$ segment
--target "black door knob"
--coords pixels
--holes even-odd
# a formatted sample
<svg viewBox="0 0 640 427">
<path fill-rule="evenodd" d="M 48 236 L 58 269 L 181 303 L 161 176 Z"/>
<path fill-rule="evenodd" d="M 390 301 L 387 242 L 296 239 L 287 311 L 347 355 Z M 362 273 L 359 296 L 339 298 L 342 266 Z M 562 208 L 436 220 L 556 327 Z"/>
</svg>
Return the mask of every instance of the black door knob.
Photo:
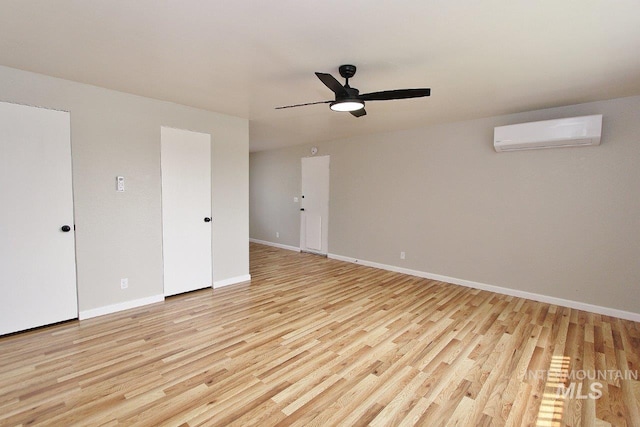
<svg viewBox="0 0 640 427">
<path fill-rule="evenodd" d="M 64 225 L 61 227 L 61 231 L 65 232 L 69 232 L 71 229 L 72 228 L 68 225 Z"/>
<path fill-rule="evenodd" d="M 211 222 L 211 218 L 209 217 L 205 217 L 204 220 L 204 222 Z"/>
<path fill-rule="evenodd" d="M 300 208 L 300 211 L 305 211 L 305 209 L 304 208 Z"/>
</svg>

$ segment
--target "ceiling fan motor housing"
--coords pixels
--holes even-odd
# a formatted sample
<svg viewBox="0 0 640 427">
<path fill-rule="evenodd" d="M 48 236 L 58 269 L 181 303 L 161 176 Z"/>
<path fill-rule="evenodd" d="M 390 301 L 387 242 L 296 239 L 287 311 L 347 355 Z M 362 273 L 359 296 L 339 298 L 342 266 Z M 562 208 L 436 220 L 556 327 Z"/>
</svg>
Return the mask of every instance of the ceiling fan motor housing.
<svg viewBox="0 0 640 427">
<path fill-rule="evenodd" d="M 349 86 L 344 86 L 345 89 L 349 96 L 345 97 L 340 97 L 336 96 L 337 99 L 357 99 L 359 94 L 359 90 L 357 88 L 353 88 Z"/>
<path fill-rule="evenodd" d="M 346 96 L 336 93 L 335 97 L 335 101 L 330 104 L 330 108 L 335 111 L 354 111 L 364 109 L 365 105 L 365 102 L 359 98 L 359 89 L 350 87 L 347 82 L 344 87 L 344 91 L 348 94 Z"/>
</svg>

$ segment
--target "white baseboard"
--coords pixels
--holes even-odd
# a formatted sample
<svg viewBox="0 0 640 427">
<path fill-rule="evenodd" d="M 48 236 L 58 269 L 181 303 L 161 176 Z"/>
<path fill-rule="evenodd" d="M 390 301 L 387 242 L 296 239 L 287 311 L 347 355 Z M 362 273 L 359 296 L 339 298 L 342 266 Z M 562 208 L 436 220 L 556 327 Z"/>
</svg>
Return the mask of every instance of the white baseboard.
<svg viewBox="0 0 640 427">
<path fill-rule="evenodd" d="M 293 251 L 298 252 L 300 252 L 300 248 L 292 246 L 277 243 L 266 241 L 255 239 L 250 238 L 249 241 L 255 243 L 271 246 L 279 248 Z"/>
<path fill-rule="evenodd" d="M 599 314 L 633 321 L 640 322 L 640 313 L 631 312 L 570 300 L 539 294 L 492 285 L 436 274 L 403 268 L 344 256 L 335 254 L 328 254 L 329 258 L 363 265 L 381 269 L 449 283 L 511 296 L 523 298 L 551 304 L 590 312 Z"/>
<path fill-rule="evenodd" d="M 251 275 L 249 274 L 245 274 L 247 275 L 243 275 L 230 278 L 217 281 L 214 281 L 213 287 L 214 289 L 239 283 L 246 282 L 251 280 Z"/>
<path fill-rule="evenodd" d="M 164 301 L 164 295 L 154 295 L 154 296 L 138 299 L 92 309 L 81 311 L 79 313 L 79 320 L 83 320 L 95 317 L 113 313 L 150 304 Z"/>
</svg>

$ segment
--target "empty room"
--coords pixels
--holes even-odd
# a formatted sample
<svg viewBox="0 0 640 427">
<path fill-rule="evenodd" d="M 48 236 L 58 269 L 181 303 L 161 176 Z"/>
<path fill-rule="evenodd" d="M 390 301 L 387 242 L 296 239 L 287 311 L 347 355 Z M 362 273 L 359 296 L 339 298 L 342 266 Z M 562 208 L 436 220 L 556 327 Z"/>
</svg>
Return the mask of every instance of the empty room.
<svg viewBox="0 0 640 427">
<path fill-rule="evenodd" d="M 507 2 L 363 1 L 340 2 L 155 0 L 0 0 L 0 426 L 640 426 L 640 5 L 636 0 Z"/>
</svg>

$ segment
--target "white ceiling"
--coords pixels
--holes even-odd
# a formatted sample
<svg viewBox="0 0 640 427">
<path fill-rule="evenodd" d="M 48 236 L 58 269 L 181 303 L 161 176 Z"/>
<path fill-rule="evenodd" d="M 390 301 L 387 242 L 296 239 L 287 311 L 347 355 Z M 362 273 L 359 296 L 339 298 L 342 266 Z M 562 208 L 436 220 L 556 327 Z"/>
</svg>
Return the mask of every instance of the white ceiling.
<svg viewBox="0 0 640 427">
<path fill-rule="evenodd" d="M 640 94 L 640 2 L 636 0 L 538 0 L 534 1 L 496 0 L 348 0 L 305 1 L 301 0 L 0 0 L 0 64 L 12 67 L 250 119 L 251 151 L 427 125 Z M 359 66 L 351 84 L 363 93 L 398 88 L 431 87 L 431 98 L 366 103 L 368 115 L 361 118 L 330 111 L 327 104 L 274 111 L 275 106 L 331 99 L 333 95 L 315 76 L 314 71 L 329 72 L 341 81 L 336 67 L 347 62 Z"/>
</svg>

